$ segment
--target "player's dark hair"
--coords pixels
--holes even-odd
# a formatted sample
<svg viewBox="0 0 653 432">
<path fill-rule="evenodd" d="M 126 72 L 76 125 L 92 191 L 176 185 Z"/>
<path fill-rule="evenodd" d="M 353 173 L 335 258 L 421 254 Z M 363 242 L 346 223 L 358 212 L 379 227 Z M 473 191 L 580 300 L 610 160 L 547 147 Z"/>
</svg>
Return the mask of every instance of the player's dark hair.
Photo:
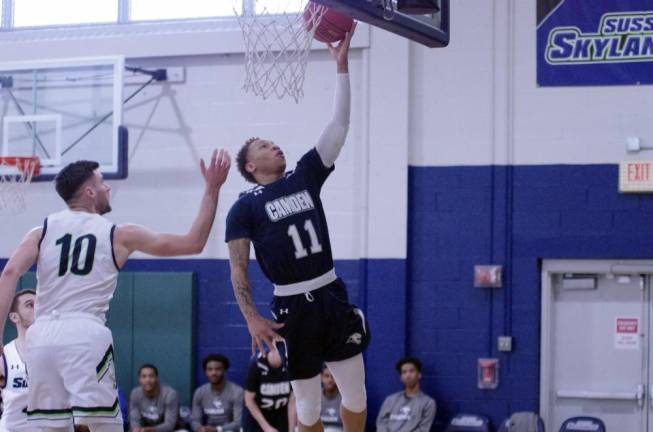
<svg viewBox="0 0 653 432">
<path fill-rule="evenodd" d="M 99 167 L 99 163 L 94 161 L 81 160 L 69 164 L 60 171 L 55 178 L 55 186 L 58 193 L 67 204 L 76 194 L 79 189 L 87 180 L 93 176 L 95 170 Z"/>
<path fill-rule="evenodd" d="M 36 295 L 36 291 L 32 289 L 23 289 L 25 290 L 18 291 L 14 296 L 11 304 L 10 311 L 11 312 L 17 312 L 20 300 L 21 297 L 25 295 L 30 294 Z"/>
<path fill-rule="evenodd" d="M 157 367 L 152 364 L 146 363 L 141 366 L 138 371 L 138 373 L 139 377 L 143 369 L 151 369 L 154 373 L 157 378 L 158 376 L 158 371 Z"/>
<path fill-rule="evenodd" d="M 208 363 L 211 362 L 215 361 L 220 362 L 223 366 L 225 370 L 228 370 L 230 365 L 229 359 L 224 355 L 222 354 L 217 354 L 213 353 L 208 355 L 204 358 L 202 362 L 203 366 L 203 369 L 206 370 Z"/>
<path fill-rule="evenodd" d="M 417 358 L 416 357 L 408 356 L 409 357 L 404 357 L 399 360 L 396 365 L 396 370 L 400 373 L 401 373 L 401 369 L 404 364 L 410 364 L 414 365 L 417 370 L 417 371 L 421 373 L 422 365 L 421 361 Z"/>
<path fill-rule="evenodd" d="M 252 137 L 245 141 L 244 145 L 240 149 L 237 154 L 236 159 L 238 169 L 241 174 L 248 182 L 253 183 L 257 183 L 255 177 L 251 173 L 246 170 L 247 158 L 249 147 L 255 141 L 261 139 L 258 137 Z"/>
</svg>

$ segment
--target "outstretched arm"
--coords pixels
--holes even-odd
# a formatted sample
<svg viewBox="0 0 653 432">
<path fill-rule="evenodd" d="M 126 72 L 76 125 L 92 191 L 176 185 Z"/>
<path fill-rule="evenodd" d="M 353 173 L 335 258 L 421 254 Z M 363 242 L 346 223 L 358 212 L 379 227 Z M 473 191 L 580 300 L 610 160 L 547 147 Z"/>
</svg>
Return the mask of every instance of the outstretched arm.
<svg viewBox="0 0 653 432">
<path fill-rule="evenodd" d="M 5 266 L 0 277 L 0 334 L 3 334 L 5 324 L 16 289 L 19 278 L 35 263 L 38 257 L 39 244 L 43 229 L 41 226 L 30 231 L 25 237 Z M 0 345 L 0 355 L 2 352 L 2 345 Z"/>
<path fill-rule="evenodd" d="M 356 25 L 355 23 L 351 30 L 341 42 L 336 46 L 328 45 L 329 49 L 337 64 L 337 79 L 334 106 L 334 110 L 332 118 L 324 130 L 317 143 L 316 148 L 320 156 L 325 167 L 330 168 L 335 162 L 346 139 L 348 131 L 350 119 L 350 104 L 351 94 L 348 65 L 348 55 L 350 43 Z"/>
<path fill-rule="evenodd" d="M 120 267 L 124 264 L 130 254 L 137 250 L 155 256 L 164 256 L 187 255 L 200 253 L 206 244 L 213 224 L 217 208 L 220 189 L 226 180 L 230 166 L 230 159 L 226 150 L 215 151 L 207 167 L 202 159 L 200 165 L 201 171 L 206 183 L 206 186 L 198 214 L 188 233 L 183 235 L 173 234 L 157 233 L 141 225 L 130 224 L 118 226 L 115 231 L 114 246 L 117 263 Z"/>
<path fill-rule="evenodd" d="M 261 353 L 265 352 L 264 343 L 272 350 L 274 340 L 281 338 L 275 330 L 283 327 L 283 324 L 278 324 L 270 320 L 263 318 L 258 312 L 253 300 L 251 287 L 248 274 L 248 268 L 250 245 L 250 239 L 246 238 L 240 238 L 228 242 L 230 258 L 231 278 L 235 297 L 239 305 L 241 312 L 246 320 L 249 331 L 252 337 L 252 353 L 258 348 Z"/>
</svg>

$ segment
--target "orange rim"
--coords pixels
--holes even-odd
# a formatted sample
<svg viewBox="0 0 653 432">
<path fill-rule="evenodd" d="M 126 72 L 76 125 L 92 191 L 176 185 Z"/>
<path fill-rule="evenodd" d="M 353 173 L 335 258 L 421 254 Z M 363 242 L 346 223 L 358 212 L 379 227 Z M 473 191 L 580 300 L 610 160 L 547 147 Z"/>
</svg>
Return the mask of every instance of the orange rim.
<svg viewBox="0 0 653 432">
<path fill-rule="evenodd" d="M 32 176 L 38 176 L 40 172 L 40 159 L 34 156 L 32 157 L 22 157 L 6 156 L 2 156 L 0 159 L 0 165 L 14 166 L 18 169 L 23 173 L 29 170 L 33 170 Z"/>
</svg>

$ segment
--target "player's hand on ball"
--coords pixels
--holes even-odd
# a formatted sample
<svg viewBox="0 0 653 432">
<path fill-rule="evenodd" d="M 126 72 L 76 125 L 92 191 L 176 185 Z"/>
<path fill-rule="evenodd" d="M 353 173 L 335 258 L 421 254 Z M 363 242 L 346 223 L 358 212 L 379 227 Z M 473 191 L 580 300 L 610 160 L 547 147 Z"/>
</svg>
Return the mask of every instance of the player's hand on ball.
<svg viewBox="0 0 653 432">
<path fill-rule="evenodd" d="M 271 351 L 273 349 L 274 341 L 281 339 L 281 336 L 275 331 L 281 328 L 285 325 L 263 318 L 260 314 L 247 320 L 248 329 L 252 337 L 252 353 L 255 353 L 257 348 L 262 353 L 266 352 L 265 346 L 266 344 Z"/>
<path fill-rule="evenodd" d="M 328 42 L 327 45 L 332 56 L 338 64 L 343 64 L 347 63 L 348 59 L 348 54 L 351 40 L 356 28 L 357 23 L 355 20 L 350 31 L 346 33 L 346 37 L 342 40 L 335 46 Z"/>
<path fill-rule="evenodd" d="M 200 166 L 202 174 L 208 187 L 213 187 L 220 188 L 226 180 L 230 167 L 230 157 L 228 153 L 225 149 L 215 150 L 214 151 L 207 167 L 203 159 L 200 162 Z"/>
</svg>

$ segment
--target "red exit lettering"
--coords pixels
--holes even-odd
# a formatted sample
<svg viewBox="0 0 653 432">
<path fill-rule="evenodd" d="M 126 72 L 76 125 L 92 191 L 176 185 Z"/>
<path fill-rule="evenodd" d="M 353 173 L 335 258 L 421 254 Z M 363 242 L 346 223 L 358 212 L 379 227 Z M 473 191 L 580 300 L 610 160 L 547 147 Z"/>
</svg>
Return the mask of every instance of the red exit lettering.
<svg viewBox="0 0 653 432">
<path fill-rule="evenodd" d="M 646 182 L 650 181 L 650 163 L 629 163 L 627 169 L 628 181 L 635 182 Z"/>
</svg>

